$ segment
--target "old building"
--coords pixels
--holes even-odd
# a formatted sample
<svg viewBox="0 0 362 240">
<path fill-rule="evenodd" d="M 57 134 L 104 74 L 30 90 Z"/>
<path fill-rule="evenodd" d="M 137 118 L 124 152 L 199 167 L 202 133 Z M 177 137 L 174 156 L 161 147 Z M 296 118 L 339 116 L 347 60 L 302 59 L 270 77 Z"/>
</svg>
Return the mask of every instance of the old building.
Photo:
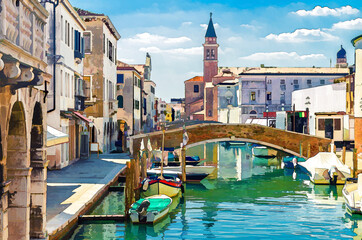
<svg viewBox="0 0 362 240">
<path fill-rule="evenodd" d="M 0 1 L 0 8 L 0 147 L 0 196 L 1 200 L 0 207 L 0 239 L 17 239 L 46 238 L 46 189 L 47 173 L 46 144 L 47 108 L 46 103 L 47 87 L 50 81 L 50 75 L 46 73 L 46 47 L 45 30 L 49 12 L 37 1 Z"/>
<path fill-rule="evenodd" d="M 186 118 L 190 120 L 196 120 L 194 114 L 203 111 L 204 107 L 204 86 L 205 84 L 202 76 L 197 76 L 185 81 L 185 110 Z M 203 120 L 203 117 L 199 120 Z"/>
<path fill-rule="evenodd" d="M 336 67 L 339 68 L 347 68 L 348 66 L 346 54 L 346 52 L 342 45 L 341 44 L 341 49 L 337 52 L 337 56 Z"/>
<path fill-rule="evenodd" d="M 82 145 L 88 146 L 89 142 L 83 139 L 86 142 L 81 142 L 81 135 L 83 130 L 87 130 L 89 123 L 86 119 L 81 117 L 81 113 L 76 111 L 84 111 L 85 86 L 83 78 L 84 40 L 84 32 L 86 28 L 85 24 L 68 0 L 65 0 L 60 2 L 55 11 L 48 19 L 47 38 L 48 43 L 51 48 L 51 54 L 48 54 L 48 71 L 52 72 L 53 78 L 49 87 L 48 102 L 48 124 L 49 126 L 62 132 L 69 136 L 69 142 L 59 145 L 49 146 L 47 150 L 47 157 L 49 161 L 49 168 L 61 168 L 66 166 L 71 162 L 80 158 Z M 48 12 L 53 12 L 53 4 L 46 4 Z M 55 19 L 55 29 L 53 23 Z"/>
<path fill-rule="evenodd" d="M 89 98 L 86 99 L 84 112 L 94 123 L 94 129 L 92 129 L 92 141 L 99 143 L 101 152 L 108 152 L 114 148 L 117 137 L 117 109 L 116 93 L 117 71 L 117 42 L 121 37 L 107 15 L 92 13 L 81 9 L 77 9 L 77 13 L 81 16 L 86 26 L 88 44 L 85 48 L 84 69 L 84 79 L 87 79 L 90 89 Z"/>
</svg>

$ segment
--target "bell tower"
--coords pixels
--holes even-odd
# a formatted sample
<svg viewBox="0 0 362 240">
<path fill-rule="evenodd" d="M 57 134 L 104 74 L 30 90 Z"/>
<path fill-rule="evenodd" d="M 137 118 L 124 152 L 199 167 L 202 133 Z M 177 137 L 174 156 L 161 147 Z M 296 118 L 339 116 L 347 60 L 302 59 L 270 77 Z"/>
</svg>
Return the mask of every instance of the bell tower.
<svg viewBox="0 0 362 240">
<path fill-rule="evenodd" d="M 212 19 L 212 13 L 210 13 L 210 18 L 207 30 L 205 36 L 205 43 L 203 44 L 204 50 L 204 82 L 211 82 L 213 77 L 218 74 L 218 49 L 219 45 L 217 43 L 217 38 L 214 27 Z"/>
</svg>

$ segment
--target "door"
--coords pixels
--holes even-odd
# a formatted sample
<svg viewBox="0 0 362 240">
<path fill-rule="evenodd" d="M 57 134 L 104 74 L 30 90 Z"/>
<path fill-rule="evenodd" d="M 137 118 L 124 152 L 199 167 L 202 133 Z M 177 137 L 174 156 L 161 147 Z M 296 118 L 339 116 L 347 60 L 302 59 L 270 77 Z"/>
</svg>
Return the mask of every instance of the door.
<svg viewBox="0 0 362 240">
<path fill-rule="evenodd" d="M 325 137 L 328 138 L 333 139 L 333 119 L 325 119 Z"/>
</svg>

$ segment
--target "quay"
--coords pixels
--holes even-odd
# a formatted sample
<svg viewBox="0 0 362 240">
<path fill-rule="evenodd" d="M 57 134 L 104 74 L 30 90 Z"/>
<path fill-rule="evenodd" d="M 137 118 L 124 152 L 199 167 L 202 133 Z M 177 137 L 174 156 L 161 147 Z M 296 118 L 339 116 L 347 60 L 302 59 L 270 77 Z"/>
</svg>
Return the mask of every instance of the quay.
<svg viewBox="0 0 362 240">
<path fill-rule="evenodd" d="M 111 185 L 118 180 L 119 176 L 124 170 L 127 162 L 130 158 L 128 154 L 124 153 L 120 154 L 100 154 L 99 159 L 95 153 L 91 157 L 85 160 L 80 160 L 65 168 L 48 172 L 47 195 L 47 229 L 49 239 L 58 239 L 69 233 L 73 228 L 77 226 L 77 222 L 79 217 L 87 212 L 108 190 Z"/>
</svg>

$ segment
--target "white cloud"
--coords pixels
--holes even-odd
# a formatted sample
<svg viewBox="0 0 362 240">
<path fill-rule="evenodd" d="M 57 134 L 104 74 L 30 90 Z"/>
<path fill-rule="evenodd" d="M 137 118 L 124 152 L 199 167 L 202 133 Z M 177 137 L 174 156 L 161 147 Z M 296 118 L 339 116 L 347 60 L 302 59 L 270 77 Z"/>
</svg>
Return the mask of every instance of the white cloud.
<svg viewBox="0 0 362 240">
<path fill-rule="evenodd" d="M 234 37 L 229 37 L 227 40 L 227 41 L 232 42 L 238 42 L 242 41 L 242 37 L 236 37 L 232 36 Z"/>
<path fill-rule="evenodd" d="M 117 59 L 125 63 L 132 64 L 130 63 L 134 63 L 137 61 L 135 59 L 121 58 Z"/>
<path fill-rule="evenodd" d="M 241 24 L 240 27 L 249 29 L 253 30 L 257 29 L 257 27 L 253 25 L 247 24 Z"/>
<path fill-rule="evenodd" d="M 208 25 L 209 24 L 200 24 L 200 25 L 205 31 L 207 29 Z M 220 27 L 221 26 L 217 23 L 214 23 L 214 28 L 216 29 Z"/>
<path fill-rule="evenodd" d="M 193 25 L 192 24 L 192 22 L 184 22 L 180 25 L 185 26 Z"/>
<path fill-rule="evenodd" d="M 319 29 L 298 29 L 291 33 L 282 33 L 277 35 L 275 34 L 269 34 L 268 36 L 264 37 L 269 40 L 274 40 L 280 42 L 308 42 L 329 41 L 334 41 L 339 39 L 339 38 L 323 31 Z"/>
<path fill-rule="evenodd" d="M 326 7 L 317 6 L 312 10 L 299 10 L 293 13 L 298 15 L 301 16 L 336 16 L 349 15 L 358 14 L 359 12 L 359 10 L 348 5 L 346 6 L 345 6 L 338 8 L 330 9 L 332 8 Z"/>
<path fill-rule="evenodd" d="M 138 50 L 142 52 L 157 53 L 164 53 L 178 55 L 202 55 L 203 51 L 203 48 L 201 47 L 184 48 L 166 49 L 161 49 L 157 47 L 143 47 L 145 48 L 141 48 Z"/>
<path fill-rule="evenodd" d="M 187 37 L 184 36 L 175 38 L 171 38 L 163 36 L 151 34 L 146 32 L 144 33 L 136 34 L 135 36 L 131 38 L 125 39 L 122 41 L 127 41 L 135 43 L 135 42 L 145 44 L 159 43 L 170 44 L 177 44 L 186 42 L 191 41 L 191 39 Z"/>
<path fill-rule="evenodd" d="M 338 29 L 355 30 L 362 30 L 362 18 L 359 18 L 348 21 L 340 22 L 333 24 L 332 29 Z"/>
<path fill-rule="evenodd" d="M 261 52 L 259 53 L 255 53 L 245 57 L 241 57 L 239 58 L 243 60 L 258 61 L 279 60 L 291 60 L 296 61 L 311 60 L 315 60 L 326 59 L 326 57 L 322 54 L 318 54 L 300 55 L 295 52 L 289 52 L 291 53 L 285 52 Z"/>
</svg>

